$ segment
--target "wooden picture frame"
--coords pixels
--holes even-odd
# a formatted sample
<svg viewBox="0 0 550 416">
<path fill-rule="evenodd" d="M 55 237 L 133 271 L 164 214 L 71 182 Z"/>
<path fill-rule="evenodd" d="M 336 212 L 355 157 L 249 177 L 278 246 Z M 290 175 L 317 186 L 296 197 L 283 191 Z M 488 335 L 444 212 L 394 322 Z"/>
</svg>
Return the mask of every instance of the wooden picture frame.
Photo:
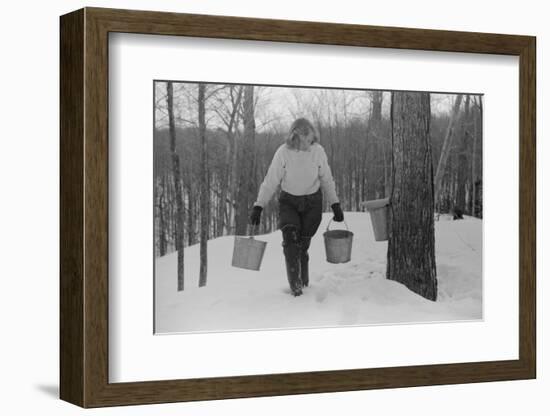
<svg viewBox="0 0 550 416">
<path fill-rule="evenodd" d="M 86 8 L 60 17 L 60 267 L 60 398 L 83 407 L 93 407 L 280 395 L 346 391 L 369 389 L 528 379 L 536 377 L 536 147 L 535 143 L 536 113 L 536 38 L 527 36 L 428 30 L 327 23 L 93 8 Z M 289 42 L 472 53 L 512 55 L 519 57 L 519 138 L 520 177 L 519 182 L 519 360 L 513 360 L 296 373 L 121 383 L 108 382 L 108 170 L 108 36 L 110 32 Z"/>
</svg>

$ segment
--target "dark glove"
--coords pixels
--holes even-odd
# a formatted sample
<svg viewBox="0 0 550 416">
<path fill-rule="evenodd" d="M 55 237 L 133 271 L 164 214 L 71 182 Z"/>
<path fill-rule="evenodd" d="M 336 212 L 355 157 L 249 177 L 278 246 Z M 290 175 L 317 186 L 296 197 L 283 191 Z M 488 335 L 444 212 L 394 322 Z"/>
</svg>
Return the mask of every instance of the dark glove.
<svg viewBox="0 0 550 416">
<path fill-rule="evenodd" d="M 255 226 L 260 224 L 260 219 L 263 208 L 259 206 L 254 206 L 251 212 L 250 217 L 250 224 Z"/>
<path fill-rule="evenodd" d="M 342 222 L 344 219 L 344 215 L 339 203 L 335 203 L 331 205 L 332 210 L 334 214 L 333 220 L 337 222 Z"/>
</svg>

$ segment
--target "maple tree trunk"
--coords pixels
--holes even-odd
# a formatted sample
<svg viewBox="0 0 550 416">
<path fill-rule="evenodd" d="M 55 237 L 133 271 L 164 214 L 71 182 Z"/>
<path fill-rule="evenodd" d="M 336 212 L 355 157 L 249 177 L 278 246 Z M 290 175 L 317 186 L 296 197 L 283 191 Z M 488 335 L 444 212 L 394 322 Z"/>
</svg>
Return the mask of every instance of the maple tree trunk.
<svg viewBox="0 0 550 416">
<path fill-rule="evenodd" d="M 391 108 L 393 163 L 393 184 L 390 200 L 388 224 L 389 237 L 387 259 L 387 278 L 404 284 L 411 290 L 428 299 L 435 301 L 437 297 L 437 286 L 435 254 L 434 213 L 434 192 L 431 144 L 429 132 L 430 120 L 430 93 L 406 92 L 393 92 Z"/>
</svg>

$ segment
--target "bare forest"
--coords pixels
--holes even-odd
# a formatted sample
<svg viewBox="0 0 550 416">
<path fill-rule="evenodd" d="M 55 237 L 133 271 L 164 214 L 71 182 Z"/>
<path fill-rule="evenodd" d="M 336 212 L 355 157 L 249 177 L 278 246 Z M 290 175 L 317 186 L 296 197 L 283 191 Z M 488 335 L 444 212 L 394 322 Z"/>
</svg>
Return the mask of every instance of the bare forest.
<svg viewBox="0 0 550 416">
<path fill-rule="evenodd" d="M 390 91 L 271 87 L 267 86 L 156 81 L 154 109 L 154 206 L 155 258 L 178 250 L 178 290 L 184 290 L 183 261 L 183 247 L 199 244 L 201 254 L 200 285 L 207 285 L 207 241 L 224 235 L 244 235 L 248 233 L 248 215 L 276 149 L 285 141 L 290 124 L 296 117 L 305 117 L 312 121 L 318 131 L 334 177 L 343 211 L 361 211 L 363 201 L 389 197 L 395 184 L 395 155 L 403 152 L 395 142 L 395 123 L 392 130 L 392 106 L 405 103 L 395 99 Z M 428 113 L 426 131 L 430 161 L 428 165 L 434 216 L 444 213 L 462 214 L 483 218 L 482 196 L 482 96 L 474 94 L 424 94 L 427 101 L 422 103 Z M 277 204 L 273 199 L 263 212 L 258 233 L 269 233 L 277 230 Z"/>
</svg>

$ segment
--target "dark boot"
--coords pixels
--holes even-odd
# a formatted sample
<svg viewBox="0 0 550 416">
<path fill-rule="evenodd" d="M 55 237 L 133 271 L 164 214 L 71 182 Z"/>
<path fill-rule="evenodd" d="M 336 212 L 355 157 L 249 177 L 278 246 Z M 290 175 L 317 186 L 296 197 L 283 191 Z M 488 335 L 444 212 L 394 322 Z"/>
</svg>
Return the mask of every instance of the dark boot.
<svg viewBox="0 0 550 416">
<path fill-rule="evenodd" d="M 307 287 L 309 284 L 309 260 L 308 249 L 311 241 L 311 237 L 302 237 L 301 249 L 300 256 L 300 275 L 303 287 Z"/>
<path fill-rule="evenodd" d="M 294 296 L 298 296 L 302 295 L 302 283 L 300 277 L 300 263 L 298 259 L 289 259 L 285 257 L 286 267 L 289 284 L 291 291 Z"/>
<path fill-rule="evenodd" d="M 297 226 L 287 226 L 282 230 L 283 234 L 283 249 L 285 257 L 287 276 L 291 291 L 294 296 L 298 296 L 302 294 L 302 281 L 300 277 L 300 243 Z"/>
</svg>

